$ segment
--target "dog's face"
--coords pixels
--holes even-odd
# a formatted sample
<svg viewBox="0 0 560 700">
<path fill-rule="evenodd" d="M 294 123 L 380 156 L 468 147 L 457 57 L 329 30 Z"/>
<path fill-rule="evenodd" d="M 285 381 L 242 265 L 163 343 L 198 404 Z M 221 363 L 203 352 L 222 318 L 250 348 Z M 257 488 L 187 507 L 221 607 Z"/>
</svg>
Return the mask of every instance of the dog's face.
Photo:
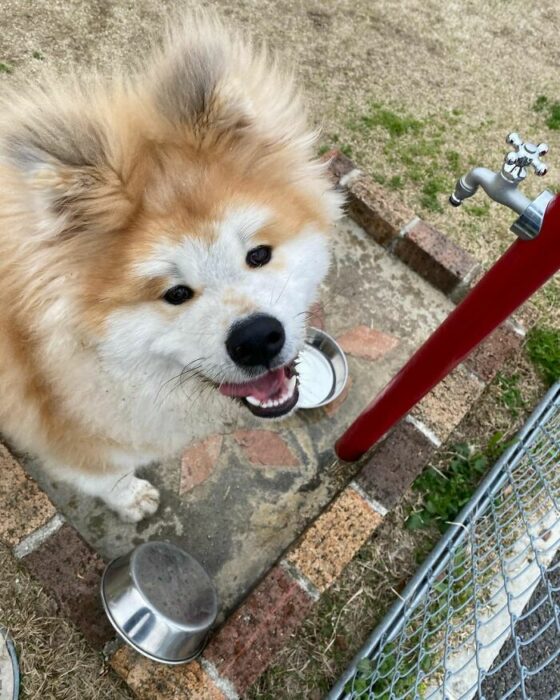
<svg viewBox="0 0 560 700">
<path fill-rule="evenodd" d="M 101 315 L 98 333 L 100 351 L 108 364 L 124 367 L 153 358 L 154 362 L 166 361 L 172 373 L 186 379 L 195 376 L 213 384 L 222 394 L 242 400 L 247 408 L 260 417 L 278 417 L 291 412 L 297 401 L 297 381 L 292 364 L 304 341 L 307 312 L 328 267 L 328 220 L 320 198 L 278 182 L 258 182 L 249 175 L 241 177 L 223 163 L 209 162 L 202 172 L 183 162 L 181 167 L 169 162 L 145 197 L 142 215 L 123 233 L 99 268 L 93 265 L 86 280 L 87 314 Z M 186 188 L 177 173 L 190 172 Z"/>
<path fill-rule="evenodd" d="M 24 281 L 15 275 L 9 286 L 20 285 L 19 303 L 45 323 L 77 326 L 81 343 L 91 344 L 109 370 L 127 377 L 127 371 L 153 364 L 163 377 L 199 378 L 214 385 L 222 394 L 241 400 L 256 414 L 268 418 L 287 414 L 297 402 L 297 382 L 292 364 L 304 341 L 306 313 L 328 268 L 328 231 L 341 203 L 313 158 L 304 112 L 290 81 L 260 54 L 256 55 L 238 38 L 232 38 L 215 20 L 190 18 L 170 31 L 165 48 L 152 59 L 152 67 L 125 82 L 56 88 L 51 93 L 38 91 L 18 100 L 5 117 L 3 151 L 14 169 L 14 206 L 30 234 L 24 242 L 26 259 L 19 269 L 30 271 Z"/>
</svg>

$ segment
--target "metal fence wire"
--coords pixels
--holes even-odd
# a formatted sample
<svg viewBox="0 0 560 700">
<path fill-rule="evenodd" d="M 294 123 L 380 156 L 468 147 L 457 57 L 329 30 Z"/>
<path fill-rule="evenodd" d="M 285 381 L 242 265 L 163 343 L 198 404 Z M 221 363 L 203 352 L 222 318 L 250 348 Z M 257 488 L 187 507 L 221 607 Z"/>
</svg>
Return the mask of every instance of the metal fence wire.
<svg viewBox="0 0 560 700">
<path fill-rule="evenodd" d="M 436 700 L 505 699 L 551 700 L 560 697 L 560 382 L 552 388 L 512 444 L 495 466 L 413 579 L 328 696 L 328 700 L 371 698 L 376 700 L 427 699 Z"/>
</svg>

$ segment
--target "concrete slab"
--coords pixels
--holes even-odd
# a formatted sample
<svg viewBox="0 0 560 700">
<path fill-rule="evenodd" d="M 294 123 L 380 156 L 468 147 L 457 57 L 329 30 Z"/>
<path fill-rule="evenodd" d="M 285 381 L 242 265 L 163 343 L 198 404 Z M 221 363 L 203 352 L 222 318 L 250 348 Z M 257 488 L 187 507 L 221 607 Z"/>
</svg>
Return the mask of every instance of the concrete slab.
<svg viewBox="0 0 560 700">
<path fill-rule="evenodd" d="M 162 492 L 162 504 L 156 516 L 137 525 L 123 524 L 98 501 L 75 493 L 70 487 L 48 481 L 33 458 L 25 464 L 66 517 L 104 558 L 114 557 L 149 539 L 164 538 L 177 542 L 198 558 L 214 577 L 222 601 L 223 613 L 235 605 L 344 484 L 349 472 L 335 462 L 333 441 L 451 310 L 452 303 L 377 244 L 351 220 L 345 218 L 335 230 L 333 267 L 322 291 L 326 330 L 345 342 L 352 382 L 345 401 L 339 403 L 335 410 L 301 411 L 284 422 L 262 422 L 247 413 L 238 423 L 227 426 L 225 433 L 192 447 L 183 461 L 179 458 L 150 466 L 145 474 Z"/>
</svg>

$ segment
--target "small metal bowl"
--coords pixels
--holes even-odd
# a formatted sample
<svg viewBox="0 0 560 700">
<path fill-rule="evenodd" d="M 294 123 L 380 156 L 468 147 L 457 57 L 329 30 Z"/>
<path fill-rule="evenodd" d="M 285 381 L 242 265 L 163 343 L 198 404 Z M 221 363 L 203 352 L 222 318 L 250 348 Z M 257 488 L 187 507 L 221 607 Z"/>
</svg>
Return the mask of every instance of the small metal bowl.
<svg viewBox="0 0 560 700">
<path fill-rule="evenodd" d="M 106 614 L 119 635 L 138 652 L 155 661 L 172 665 L 186 663 L 197 657 L 201 653 L 208 633 L 216 618 L 218 610 L 218 598 L 211 580 L 200 564 L 190 555 L 175 545 L 165 542 L 149 542 L 140 545 L 131 552 L 110 562 L 105 570 L 101 584 L 101 597 Z"/>
<path fill-rule="evenodd" d="M 344 352 L 332 337 L 322 330 L 311 327 L 307 330 L 306 344 L 296 360 L 296 367 L 299 377 L 299 397 L 297 408 L 306 409 L 321 407 L 333 401 L 340 395 L 348 380 L 348 366 Z"/>
</svg>

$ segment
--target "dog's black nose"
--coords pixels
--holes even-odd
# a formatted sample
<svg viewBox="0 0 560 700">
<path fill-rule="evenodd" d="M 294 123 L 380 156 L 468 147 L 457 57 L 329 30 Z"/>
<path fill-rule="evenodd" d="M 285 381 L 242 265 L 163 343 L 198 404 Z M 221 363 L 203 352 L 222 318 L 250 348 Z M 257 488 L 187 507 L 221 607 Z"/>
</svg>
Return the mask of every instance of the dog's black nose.
<svg viewBox="0 0 560 700">
<path fill-rule="evenodd" d="M 239 366 L 250 367 L 261 365 L 267 367 L 270 363 L 281 351 L 285 342 L 285 334 L 283 326 L 277 319 L 268 315 L 258 314 L 249 317 L 233 326 L 226 341 L 226 348 L 233 361 Z"/>
</svg>

